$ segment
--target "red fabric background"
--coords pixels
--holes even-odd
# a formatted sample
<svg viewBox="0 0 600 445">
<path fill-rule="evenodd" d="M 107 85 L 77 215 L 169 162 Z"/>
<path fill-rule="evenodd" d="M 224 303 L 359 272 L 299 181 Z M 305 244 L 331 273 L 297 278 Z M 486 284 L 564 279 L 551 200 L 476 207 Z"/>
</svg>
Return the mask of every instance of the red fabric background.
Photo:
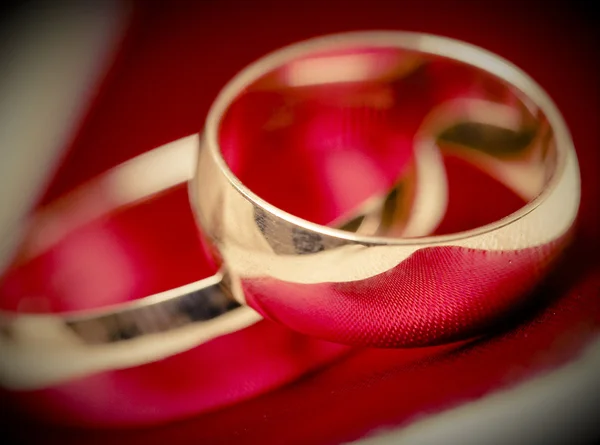
<svg viewBox="0 0 600 445">
<path fill-rule="evenodd" d="M 363 350 L 281 389 L 230 407 L 166 426 L 134 431 L 83 431 L 39 425 L 20 430 L 29 441 L 51 443 L 335 443 L 357 438 L 378 427 L 404 424 L 424 412 L 436 412 L 522 380 L 571 359 L 600 327 L 600 266 L 598 260 L 599 157 L 597 143 L 599 62 L 595 56 L 594 27 L 568 2 L 527 2 L 523 9 L 507 2 L 452 2 L 428 0 L 417 2 L 358 1 L 300 2 L 222 0 L 195 2 L 137 2 L 133 23 L 123 49 L 44 201 L 52 200 L 85 179 L 146 150 L 199 130 L 208 107 L 219 89 L 238 69 L 270 50 L 305 37 L 344 30 L 378 28 L 417 30 L 450 36 L 475 43 L 508 58 L 531 74 L 554 98 L 570 126 L 581 162 L 583 195 L 580 223 L 576 241 L 559 267 L 535 295 L 548 304 L 525 309 L 488 336 L 466 345 L 407 350 Z M 185 262 L 165 261 L 160 264 L 162 281 L 152 284 L 158 288 L 178 285 L 197 278 L 198 270 Z M 184 230 L 171 242 L 173 257 L 192 258 Z M 162 212 L 184 212 L 182 202 L 173 202 L 171 209 Z M 13 426 L 25 421 L 12 412 Z"/>
</svg>

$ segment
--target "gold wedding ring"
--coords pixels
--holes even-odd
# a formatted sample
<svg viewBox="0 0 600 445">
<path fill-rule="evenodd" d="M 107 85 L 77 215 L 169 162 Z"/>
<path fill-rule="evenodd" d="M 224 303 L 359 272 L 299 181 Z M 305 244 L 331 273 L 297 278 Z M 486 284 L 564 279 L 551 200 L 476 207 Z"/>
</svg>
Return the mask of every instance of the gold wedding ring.
<svg viewBox="0 0 600 445">
<path fill-rule="evenodd" d="M 565 244 L 576 217 L 580 193 L 579 170 L 571 138 L 562 117 L 550 98 L 531 78 L 510 63 L 482 49 L 447 38 L 405 32 L 359 32 L 314 39 L 279 50 L 244 69 L 222 91 L 208 114 L 204 143 L 199 156 L 197 173 L 191 187 L 192 203 L 199 222 L 229 278 L 231 292 L 238 301 L 295 330 L 332 341 L 375 346 L 420 346 L 456 340 L 475 334 L 516 304 L 547 270 Z M 254 191 L 261 183 L 250 184 L 237 173 L 253 178 L 237 157 L 264 164 L 292 147 L 275 143 L 291 133 L 295 138 L 307 112 L 317 113 L 322 108 L 338 111 L 343 123 L 328 123 L 333 142 L 319 151 L 312 146 L 300 147 L 312 166 L 330 162 L 330 154 L 358 151 L 360 125 L 372 113 L 386 113 L 392 133 L 413 137 L 408 193 L 394 197 L 400 218 L 382 229 L 379 224 L 367 234 L 346 231 L 299 217 Z M 431 237 L 445 212 L 448 196 L 440 157 L 449 152 L 503 183 L 526 202 L 521 208 L 484 226 Z M 457 93 L 431 99 L 430 92 L 444 85 L 444 69 L 461 73 L 473 80 Z M 343 186 L 350 187 L 362 176 L 377 177 L 389 163 L 383 158 L 372 173 L 359 162 L 349 170 Z M 280 124 L 254 129 L 243 125 L 250 115 L 263 113 Z M 418 126 L 404 128 L 406 120 L 393 118 L 417 114 L 420 99 L 433 107 L 424 110 Z M 285 105 L 287 116 L 271 116 L 260 105 L 268 100 Z M 276 196 L 277 189 L 287 189 L 284 176 L 277 182 L 272 181 L 260 193 Z M 360 152 L 377 161 L 377 144 Z M 266 176 L 294 166 L 273 164 L 272 171 L 264 170 Z M 496 196 L 492 195 L 474 206 L 495 206 Z M 455 142 L 442 146 L 443 139 L 453 137 Z M 338 177 L 345 164 L 334 165 Z M 520 144 L 510 144 L 510 132 Z M 318 203 L 320 195 L 308 195 Z M 333 183 L 331 174 L 323 183 Z"/>
</svg>

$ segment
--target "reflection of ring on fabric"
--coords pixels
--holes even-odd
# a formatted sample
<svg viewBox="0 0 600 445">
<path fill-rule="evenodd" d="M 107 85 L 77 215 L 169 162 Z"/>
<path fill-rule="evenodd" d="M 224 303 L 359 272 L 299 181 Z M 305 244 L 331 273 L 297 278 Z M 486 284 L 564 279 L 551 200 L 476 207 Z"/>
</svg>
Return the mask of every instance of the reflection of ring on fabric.
<svg viewBox="0 0 600 445">
<path fill-rule="evenodd" d="M 201 150 L 191 196 L 198 219 L 230 274 L 233 295 L 265 315 L 303 333 L 343 343 L 382 346 L 418 346 L 453 341 L 474 335 L 515 305 L 545 273 L 565 243 L 576 216 L 579 203 L 579 171 L 569 132 L 551 100 L 528 76 L 504 60 L 472 46 L 443 38 L 407 33 L 386 32 L 349 34 L 312 40 L 277 52 L 248 67 L 223 90 L 208 116 L 205 149 Z M 262 91 L 269 85 L 284 98 L 296 94 L 302 98 L 328 90 L 318 88 L 320 82 L 329 85 L 348 82 L 381 83 L 401 82 L 391 74 L 360 66 L 347 54 L 372 57 L 378 48 L 383 53 L 394 49 L 424 58 L 425 70 L 441 56 L 479 74 L 472 91 L 491 85 L 489 97 L 468 93 L 464 99 L 440 104 L 423 125 L 441 129 L 447 139 L 445 149 L 475 165 L 530 202 L 498 222 L 453 234 L 418 238 L 398 238 L 350 233 L 307 221 L 270 204 L 242 182 L 224 156 L 234 160 L 237 145 L 247 140 L 243 134 L 236 139 L 228 136 L 228 127 L 241 113 L 235 108 L 244 95 Z M 519 110 L 522 125 L 531 125 L 532 138 L 519 156 L 483 151 L 460 144 L 460 132 L 470 128 L 469 138 L 473 139 L 475 117 L 481 137 L 514 124 Z M 426 149 L 436 154 L 439 138 L 415 148 L 415 158 Z M 391 98 L 392 105 L 402 103 L 402 97 Z M 446 125 L 460 127 L 454 135 Z M 284 74 L 294 71 L 293 83 Z M 412 232 L 412 236 L 429 235 Z"/>
</svg>

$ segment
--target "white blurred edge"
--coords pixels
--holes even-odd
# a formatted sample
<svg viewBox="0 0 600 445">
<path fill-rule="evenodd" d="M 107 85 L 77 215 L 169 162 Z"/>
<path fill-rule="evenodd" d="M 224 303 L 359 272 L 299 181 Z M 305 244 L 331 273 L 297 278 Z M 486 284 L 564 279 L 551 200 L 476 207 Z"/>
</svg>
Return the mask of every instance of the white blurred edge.
<svg viewBox="0 0 600 445">
<path fill-rule="evenodd" d="M 368 437 L 351 443 L 355 445 L 423 445 L 427 444 L 462 445 L 540 444 L 549 445 L 598 443 L 592 441 L 600 436 L 600 426 L 598 422 L 600 405 L 600 337 L 596 337 L 573 361 L 553 370 L 549 370 L 534 378 L 503 389 L 475 401 L 460 404 L 456 407 L 434 414 L 425 412 L 407 425 L 374 431 Z"/>
<path fill-rule="evenodd" d="M 50 2 L 34 1 L 24 4 L 1 34 L 0 57 L 0 175 L 2 186 L 0 190 L 0 272 L 6 267 L 19 243 L 23 226 L 23 220 L 39 198 L 74 136 L 93 99 L 99 85 L 113 61 L 119 44 L 124 35 L 130 16 L 130 3 L 116 0 L 94 1 L 83 0 Z"/>
</svg>

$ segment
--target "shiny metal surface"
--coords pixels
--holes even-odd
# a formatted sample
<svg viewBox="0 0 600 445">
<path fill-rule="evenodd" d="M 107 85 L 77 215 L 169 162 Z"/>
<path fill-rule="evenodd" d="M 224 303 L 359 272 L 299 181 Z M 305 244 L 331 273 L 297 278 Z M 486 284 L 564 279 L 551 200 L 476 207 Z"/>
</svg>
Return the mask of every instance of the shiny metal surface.
<svg viewBox="0 0 600 445">
<path fill-rule="evenodd" d="M 206 149 L 200 151 L 197 174 L 192 185 L 192 201 L 199 221 L 231 277 L 231 291 L 237 300 L 259 309 L 265 315 L 303 333 L 343 343 L 377 346 L 417 346 L 453 340 L 472 335 L 521 299 L 546 272 L 567 241 L 579 207 L 579 170 L 569 133 L 553 102 L 532 79 L 508 62 L 474 46 L 439 37 L 401 32 L 361 32 L 315 39 L 275 52 L 247 68 L 225 87 L 208 115 L 205 138 Z M 512 189 L 525 203 L 520 209 L 484 225 L 441 234 L 435 232 L 449 204 L 442 158 L 450 153 Z M 309 197 L 316 208 L 327 197 L 327 188 L 355 189 L 354 183 L 368 175 L 374 180 L 387 174 L 395 184 L 403 183 L 405 192 L 396 194 L 391 207 L 379 203 L 366 213 L 377 223 L 354 224 L 355 233 L 330 227 L 338 221 L 347 223 L 354 206 L 327 201 L 326 205 L 339 211 L 337 215 L 323 213 L 312 220 L 275 202 L 281 189 L 300 200 Z M 275 176 L 277 171 L 300 167 L 271 160 L 294 148 L 276 141 L 304 140 L 303 112 L 318 116 L 321 109 L 338 112 L 339 122 L 324 124 L 333 142 L 321 150 L 309 145 L 297 148 L 315 168 L 304 173 L 323 181 L 323 193 L 306 194 L 292 187 L 282 175 L 267 188 L 252 183 L 252 170 L 244 170 L 244 158 L 271 165 L 260 173 Z M 390 175 L 390 160 L 381 155 L 377 143 L 360 147 L 358 135 L 387 132 L 411 139 L 409 167 Z M 465 76 L 467 85 L 459 94 L 430 98 L 429 93 L 443 87 L 443 74 L 432 76 L 431 71 L 440 61 Z M 331 160 L 331 153 L 354 151 L 377 165 L 371 172 L 361 161 L 348 166 Z M 464 296 L 477 295 L 476 314 L 461 314 Z M 400 119 L 370 118 L 370 114 L 404 117 L 417 114 L 422 119 L 412 127 Z M 261 128 L 244 126 L 251 113 L 267 116 Z M 341 180 L 327 172 L 319 178 L 319 166 L 332 162 L 331 172 L 347 171 Z M 444 321 L 451 327 L 432 336 L 430 328 Z M 282 108 L 260 108 L 267 101 L 284 104 Z M 494 195 L 486 202 L 475 202 L 473 206 L 494 206 Z M 369 118 L 374 130 L 363 128 Z M 520 276 L 525 268 L 531 269 L 528 277 Z M 380 202 L 390 204 L 383 191 Z"/>
</svg>

